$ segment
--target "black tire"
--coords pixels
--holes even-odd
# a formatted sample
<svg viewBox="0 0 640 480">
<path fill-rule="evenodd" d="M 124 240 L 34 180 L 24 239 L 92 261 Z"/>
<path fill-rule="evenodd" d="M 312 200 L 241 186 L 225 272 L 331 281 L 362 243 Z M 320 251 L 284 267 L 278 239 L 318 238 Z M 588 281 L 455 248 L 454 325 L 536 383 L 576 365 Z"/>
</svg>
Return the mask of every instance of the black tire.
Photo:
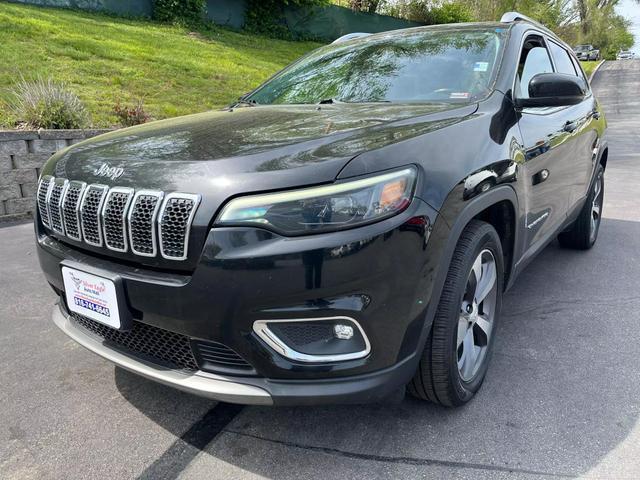
<svg viewBox="0 0 640 480">
<path fill-rule="evenodd" d="M 563 232 L 558 235 L 558 241 L 563 247 L 583 250 L 590 249 L 596 242 L 601 221 L 603 201 L 604 199 L 604 169 L 600 164 L 596 171 L 593 183 L 584 205 L 578 217 L 569 229 Z M 597 203 L 599 209 L 599 213 L 596 220 L 593 221 L 595 214 L 595 207 Z"/>
<path fill-rule="evenodd" d="M 409 392 L 415 397 L 450 407 L 461 406 L 470 400 L 482 385 L 490 359 L 502 303 L 504 267 L 502 247 L 498 234 L 490 224 L 473 219 L 465 228 L 456 246 L 434 319 L 431 331 L 416 373 L 408 387 Z M 475 260 L 489 257 L 487 250 L 492 255 L 495 263 L 495 296 L 490 299 L 494 302 L 491 332 L 486 338 L 486 348 L 474 374 L 470 378 L 464 379 L 459 367 L 460 349 L 463 345 L 458 343 L 459 325 L 464 314 L 461 310 L 468 295 L 469 282 L 476 278 L 476 274 L 472 272 Z M 473 306 L 467 305 L 471 310 L 477 309 L 476 318 L 482 313 L 486 313 L 488 309 L 483 302 L 476 304 L 474 300 Z M 475 325 L 471 325 L 471 335 L 475 337 Z M 481 271 L 485 272 L 486 264 L 482 263 Z"/>
</svg>

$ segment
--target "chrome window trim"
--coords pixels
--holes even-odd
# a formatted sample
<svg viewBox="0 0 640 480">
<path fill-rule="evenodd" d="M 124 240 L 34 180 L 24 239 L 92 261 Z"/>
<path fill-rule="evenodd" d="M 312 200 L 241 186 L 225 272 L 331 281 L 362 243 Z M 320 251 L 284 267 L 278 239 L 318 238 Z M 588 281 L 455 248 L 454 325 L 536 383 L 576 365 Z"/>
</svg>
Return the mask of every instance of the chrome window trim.
<svg viewBox="0 0 640 480">
<path fill-rule="evenodd" d="M 81 203 L 80 210 L 82 233 L 85 243 L 92 246 L 101 247 L 103 246 L 102 230 L 101 213 L 105 198 L 109 188 L 107 185 L 101 184 L 88 184 L 83 195 Z M 96 214 L 97 230 L 99 239 L 99 243 L 94 243 L 88 240 L 86 236 L 84 222 L 82 218 L 82 215 L 87 196 L 92 188 L 102 189 L 102 193 Z"/>
<path fill-rule="evenodd" d="M 50 184 L 50 191 L 48 194 L 49 215 L 50 227 L 52 231 L 60 235 L 65 236 L 65 231 L 64 218 L 62 208 L 62 204 L 68 188 L 69 183 L 68 179 L 60 178 L 55 178 Z M 62 192 L 61 190 L 59 201 L 57 206 L 51 206 L 51 197 L 54 189 L 56 185 L 59 185 L 60 180 L 62 183 Z M 51 209 L 56 207 L 60 222 L 61 229 L 57 229 L 54 224 L 51 217 Z"/>
<path fill-rule="evenodd" d="M 134 195 L 127 216 L 129 242 L 132 252 L 136 255 L 147 257 L 156 257 L 158 252 L 157 241 L 157 235 L 156 228 L 159 210 L 163 201 L 164 193 L 163 191 L 155 190 L 138 190 Z M 145 253 L 136 251 L 133 243 L 131 224 L 131 219 L 138 197 L 143 196 L 155 196 L 158 200 L 154 209 L 150 222 L 152 245 L 152 253 Z"/>
<path fill-rule="evenodd" d="M 51 229 L 50 217 L 49 204 L 49 199 L 50 193 L 53 187 L 53 180 L 56 178 L 50 175 L 46 175 L 41 177 L 36 196 L 36 198 L 42 222 L 45 227 Z M 42 186 L 45 181 L 47 182 L 47 190 L 44 195 L 45 195 L 44 202 L 44 208 L 47 217 L 46 222 L 42 214 L 43 207 L 42 206 L 39 199 Z"/>
<path fill-rule="evenodd" d="M 516 81 L 518 77 L 518 71 L 520 58 L 522 53 L 524 44 L 528 38 L 532 36 L 536 36 L 541 37 L 544 43 L 544 47 L 547 51 L 548 56 L 554 73 L 556 71 L 555 67 L 554 60 L 546 44 L 547 40 L 545 33 L 543 31 L 533 28 L 532 28 L 525 31 L 521 39 L 517 55 L 515 72 L 513 72 L 512 89 L 512 99 L 515 100 L 516 98 L 515 94 L 516 90 Z"/>
<path fill-rule="evenodd" d="M 334 317 L 327 317 L 295 319 L 258 320 L 253 323 L 253 329 L 254 333 L 278 353 L 291 360 L 307 363 L 315 363 L 338 362 L 363 358 L 370 354 L 371 348 L 369 340 L 361 326 L 354 318 L 345 316 L 336 316 Z M 283 323 L 306 322 L 331 321 L 337 320 L 345 320 L 352 323 L 356 326 L 363 338 L 365 343 L 365 350 L 343 354 L 329 355 L 315 355 L 307 354 L 297 351 L 290 347 L 276 335 L 273 331 L 268 328 L 268 323 Z"/>
<path fill-rule="evenodd" d="M 64 216 L 63 221 L 65 225 L 66 236 L 71 239 L 78 241 L 82 241 L 81 221 L 80 216 L 80 207 L 87 184 L 81 181 L 69 181 L 64 197 L 61 204 L 61 208 L 64 215 L 67 199 L 70 188 L 74 186 L 78 186 L 80 190 L 78 195 L 78 199 L 74 208 L 77 225 L 78 235 L 77 237 L 70 235 L 68 230 L 66 226 L 66 215 Z"/>
<path fill-rule="evenodd" d="M 127 187 L 119 187 L 111 187 L 104 198 L 100 211 L 100 217 L 102 225 L 102 235 L 104 244 L 108 250 L 124 253 L 128 251 L 128 246 L 127 219 L 128 212 L 134 193 L 134 189 Z M 121 220 L 122 228 L 122 235 L 123 247 L 122 249 L 110 246 L 108 243 L 107 235 L 107 231 L 105 223 L 105 218 L 106 210 L 108 206 L 110 198 L 115 193 L 123 193 L 128 195 L 127 201 L 124 207 Z"/>
<path fill-rule="evenodd" d="M 200 202 L 201 196 L 197 194 L 192 194 L 173 192 L 166 195 L 165 196 L 160 209 L 157 222 L 159 246 L 160 253 L 163 258 L 170 260 L 175 260 L 182 261 L 188 258 L 188 245 L 190 238 L 190 232 L 193 219 L 197 208 Z M 183 255 L 179 257 L 165 255 L 163 247 L 162 228 L 162 220 L 167 203 L 174 198 L 179 198 L 192 200 L 194 204 L 187 221 L 184 237 L 184 244 Z"/>
</svg>

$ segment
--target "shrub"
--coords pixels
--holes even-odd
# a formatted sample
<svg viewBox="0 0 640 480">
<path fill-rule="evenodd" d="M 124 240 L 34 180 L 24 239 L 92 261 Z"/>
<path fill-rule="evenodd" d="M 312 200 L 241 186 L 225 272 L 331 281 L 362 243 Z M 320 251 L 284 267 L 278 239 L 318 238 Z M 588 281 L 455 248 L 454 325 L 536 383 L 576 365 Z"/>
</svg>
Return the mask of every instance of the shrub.
<svg viewBox="0 0 640 480">
<path fill-rule="evenodd" d="M 284 16 L 284 11 L 285 7 L 290 6 L 302 8 L 308 8 L 320 5 L 324 5 L 328 4 L 328 0 L 248 0 L 244 27 L 247 32 L 265 35 L 273 38 L 288 39 L 292 39 L 292 35 L 286 23 Z"/>
<path fill-rule="evenodd" d="M 116 103 L 113 110 L 120 123 L 123 127 L 128 127 L 145 123 L 151 118 L 144 109 L 143 101 L 139 100 L 135 105 L 131 106 L 121 105 L 120 102 Z"/>
<path fill-rule="evenodd" d="M 27 81 L 23 77 L 12 91 L 14 99 L 10 105 L 18 122 L 23 123 L 30 128 L 61 129 L 70 129 L 83 128 L 88 125 L 88 118 L 87 111 L 81 100 L 62 83 L 57 83 L 50 79 L 39 78 L 32 81 Z"/>
<path fill-rule="evenodd" d="M 202 23 L 205 15 L 206 0 L 153 0 L 153 18 L 162 22 L 174 23 L 186 25 L 198 25 Z"/>
</svg>

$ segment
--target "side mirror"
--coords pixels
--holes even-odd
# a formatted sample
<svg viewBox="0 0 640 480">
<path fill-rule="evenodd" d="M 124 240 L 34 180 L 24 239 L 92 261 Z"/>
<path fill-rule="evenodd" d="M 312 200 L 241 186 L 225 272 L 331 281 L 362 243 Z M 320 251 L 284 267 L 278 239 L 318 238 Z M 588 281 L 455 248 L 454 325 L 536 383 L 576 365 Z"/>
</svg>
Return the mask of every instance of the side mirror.
<svg viewBox="0 0 640 480">
<path fill-rule="evenodd" d="M 528 86 L 529 98 L 516 98 L 514 104 L 518 107 L 549 107 L 575 105 L 583 101 L 587 91 L 587 87 L 586 83 L 583 79 L 573 75 L 554 73 L 542 73 L 534 76 L 530 81 Z"/>
</svg>

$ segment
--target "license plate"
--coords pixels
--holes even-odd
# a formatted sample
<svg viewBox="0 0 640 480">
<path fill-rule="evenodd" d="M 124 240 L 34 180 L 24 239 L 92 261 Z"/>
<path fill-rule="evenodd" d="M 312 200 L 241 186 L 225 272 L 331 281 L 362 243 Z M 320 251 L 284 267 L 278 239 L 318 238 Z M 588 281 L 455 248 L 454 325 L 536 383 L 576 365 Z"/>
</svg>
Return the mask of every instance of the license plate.
<svg viewBox="0 0 640 480">
<path fill-rule="evenodd" d="M 120 312 L 118 304 L 118 298 L 115 284 L 112 280 L 99 276 L 63 266 L 62 270 L 66 299 L 69 310 L 114 328 L 119 329 L 121 325 Z"/>
</svg>

